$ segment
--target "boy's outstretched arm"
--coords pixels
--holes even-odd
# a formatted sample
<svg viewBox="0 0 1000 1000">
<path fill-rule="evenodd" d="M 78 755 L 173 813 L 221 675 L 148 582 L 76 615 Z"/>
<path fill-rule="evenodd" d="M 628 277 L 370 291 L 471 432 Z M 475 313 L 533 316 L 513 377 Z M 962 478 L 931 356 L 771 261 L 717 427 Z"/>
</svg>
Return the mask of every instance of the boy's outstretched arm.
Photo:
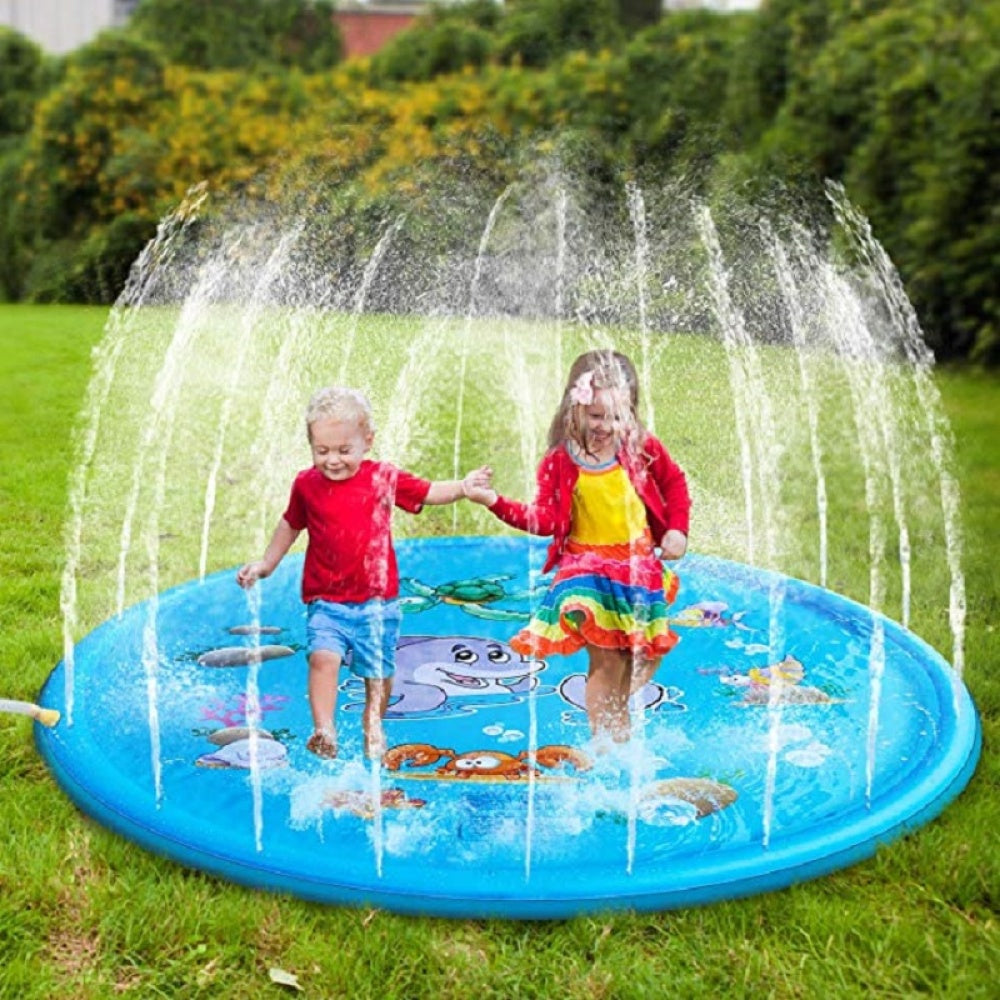
<svg viewBox="0 0 1000 1000">
<path fill-rule="evenodd" d="M 440 505 L 455 502 L 464 497 L 471 497 L 474 490 L 480 488 L 483 483 L 489 485 L 491 470 L 486 465 L 469 473 L 461 480 L 433 481 L 423 503 L 430 505 Z"/>
<path fill-rule="evenodd" d="M 497 502 L 498 495 L 492 485 L 492 470 L 488 465 L 467 474 L 465 481 L 465 496 L 474 502 L 488 507 Z"/>
<path fill-rule="evenodd" d="M 300 533 L 300 531 L 292 528 L 285 519 L 281 517 L 261 560 L 246 563 L 237 573 L 236 578 L 238 584 L 244 588 L 249 588 L 259 579 L 265 578 L 271 575 Z"/>
</svg>

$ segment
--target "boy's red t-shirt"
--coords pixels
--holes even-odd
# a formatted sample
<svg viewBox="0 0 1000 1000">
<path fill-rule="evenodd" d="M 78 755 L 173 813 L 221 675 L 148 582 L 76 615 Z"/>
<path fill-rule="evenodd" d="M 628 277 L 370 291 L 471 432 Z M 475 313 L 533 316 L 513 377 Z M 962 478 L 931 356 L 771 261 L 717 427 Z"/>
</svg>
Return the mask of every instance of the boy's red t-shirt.
<svg viewBox="0 0 1000 1000">
<path fill-rule="evenodd" d="M 361 602 L 376 598 L 392 598 L 398 596 L 398 571 L 391 535 L 391 519 L 393 505 L 414 514 L 420 511 L 431 485 L 429 481 L 386 463 L 364 460 L 351 478 L 332 482 L 313 467 L 299 473 L 294 481 L 284 518 L 294 530 L 306 530 L 309 536 L 303 569 L 302 598 L 307 603 L 319 598 L 340 603 Z"/>
</svg>

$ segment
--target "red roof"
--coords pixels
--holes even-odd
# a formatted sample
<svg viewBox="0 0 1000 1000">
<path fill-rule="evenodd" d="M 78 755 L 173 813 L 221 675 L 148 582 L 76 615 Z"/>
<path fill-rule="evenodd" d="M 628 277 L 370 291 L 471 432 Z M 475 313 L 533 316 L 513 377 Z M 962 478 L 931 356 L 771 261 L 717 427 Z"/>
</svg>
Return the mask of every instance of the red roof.
<svg viewBox="0 0 1000 1000">
<path fill-rule="evenodd" d="M 416 13 L 352 10 L 340 10 L 334 13 L 334 19 L 338 25 L 342 34 L 345 58 L 370 55 L 376 52 L 392 38 L 410 25 L 416 17 Z"/>
</svg>

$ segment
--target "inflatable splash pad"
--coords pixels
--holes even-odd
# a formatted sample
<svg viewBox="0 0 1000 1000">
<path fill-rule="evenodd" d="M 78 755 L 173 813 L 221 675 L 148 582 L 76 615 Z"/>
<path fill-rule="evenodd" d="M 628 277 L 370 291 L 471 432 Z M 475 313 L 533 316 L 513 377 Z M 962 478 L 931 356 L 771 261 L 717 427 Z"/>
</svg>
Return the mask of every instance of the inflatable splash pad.
<svg viewBox="0 0 1000 1000">
<path fill-rule="evenodd" d="M 339 759 L 322 761 L 304 748 L 311 729 L 306 694 L 305 619 L 298 592 L 302 556 L 291 557 L 261 586 L 259 614 L 252 615 L 231 570 L 182 585 L 99 626 L 76 647 L 70 699 L 64 663 L 53 669 L 40 698 L 43 706 L 64 712 L 60 726 L 35 731 L 40 750 L 66 793 L 91 817 L 154 852 L 227 879 L 316 901 L 456 917 L 557 918 L 612 909 L 664 910 L 771 890 L 845 867 L 938 814 L 970 779 L 979 755 L 980 725 L 969 695 L 948 663 L 913 634 L 858 604 L 805 583 L 724 560 L 690 556 L 678 565 L 682 583 L 673 611 L 680 642 L 635 701 L 633 741 L 609 753 L 595 753 L 583 709 L 586 656 L 523 661 L 505 641 L 527 619 L 545 548 L 537 539 L 492 537 L 403 540 L 397 544 L 405 613 L 382 767 L 361 757 L 361 690 L 343 668 L 338 703 Z"/>
</svg>

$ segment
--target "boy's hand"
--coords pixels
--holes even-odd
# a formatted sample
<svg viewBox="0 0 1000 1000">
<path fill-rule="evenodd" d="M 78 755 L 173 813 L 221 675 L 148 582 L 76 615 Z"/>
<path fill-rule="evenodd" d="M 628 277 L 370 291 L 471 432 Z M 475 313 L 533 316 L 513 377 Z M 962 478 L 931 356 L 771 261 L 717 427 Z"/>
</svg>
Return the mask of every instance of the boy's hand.
<svg viewBox="0 0 1000 1000">
<path fill-rule="evenodd" d="M 676 529 L 670 529 L 663 537 L 661 544 L 662 559 L 673 560 L 682 558 L 685 554 L 687 550 L 687 536 L 682 532 Z"/>
<path fill-rule="evenodd" d="M 463 480 L 463 494 L 472 501 L 486 506 L 490 506 L 497 501 L 497 492 L 491 487 L 492 469 L 488 466 L 483 466 L 478 469 L 469 472 Z"/>
<path fill-rule="evenodd" d="M 264 561 L 260 560 L 245 564 L 236 574 L 236 581 L 242 588 L 247 589 L 251 587 L 260 579 L 265 578 L 270 575 L 270 570 Z"/>
</svg>

